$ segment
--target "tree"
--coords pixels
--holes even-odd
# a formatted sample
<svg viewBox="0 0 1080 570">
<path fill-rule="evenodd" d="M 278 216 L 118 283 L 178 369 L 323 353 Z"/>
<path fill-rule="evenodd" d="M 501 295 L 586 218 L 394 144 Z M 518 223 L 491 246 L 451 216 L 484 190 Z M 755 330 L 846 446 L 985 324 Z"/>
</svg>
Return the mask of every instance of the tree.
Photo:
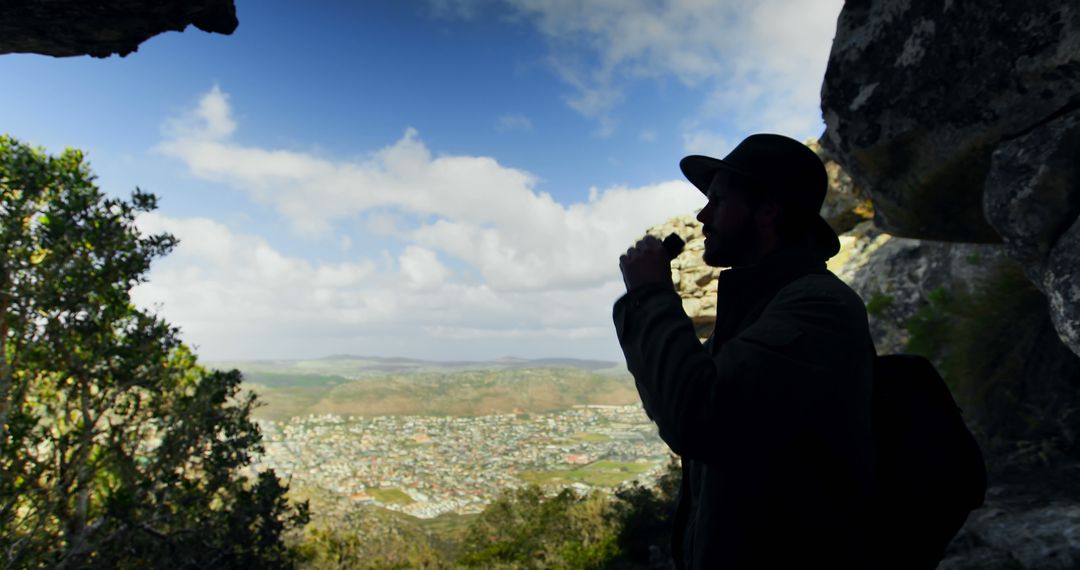
<svg viewBox="0 0 1080 570">
<path fill-rule="evenodd" d="M 135 215 L 156 208 L 155 196 L 136 189 L 129 202 L 102 195 L 81 152 L 70 149 L 55 157 L 0 135 L 0 449 L 0 564 L 10 567 L 55 568 L 287 567 L 292 556 L 281 541 L 284 530 L 307 521 L 307 504 L 291 505 L 285 497 L 287 489 L 271 470 L 249 477 L 240 472 L 261 449 L 261 434 L 250 416 L 256 398 L 239 392 L 240 372 L 206 370 L 180 341 L 177 328 L 131 304 L 130 289 L 144 280 L 152 260 L 169 252 L 177 242 L 170 234 L 142 236 L 135 225 Z"/>
<path fill-rule="evenodd" d="M 669 461 L 655 486 L 647 487 L 636 483 L 615 492 L 609 515 L 618 531 L 617 543 L 620 550 L 620 559 L 611 566 L 626 567 L 646 566 L 651 564 L 654 551 L 662 557 L 671 559 L 670 544 L 672 520 L 682 479 L 681 460 L 676 455 L 671 455 Z"/>
<path fill-rule="evenodd" d="M 619 554 L 616 544 L 616 529 L 612 528 L 607 512 L 610 507 L 607 497 L 596 492 L 582 497 L 569 487 L 548 498 L 542 489 L 535 484 L 517 489 L 506 490 L 472 522 L 464 538 L 458 563 L 467 566 L 491 568 L 561 568 L 585 570 L 604 567 Z"/>
</svg>

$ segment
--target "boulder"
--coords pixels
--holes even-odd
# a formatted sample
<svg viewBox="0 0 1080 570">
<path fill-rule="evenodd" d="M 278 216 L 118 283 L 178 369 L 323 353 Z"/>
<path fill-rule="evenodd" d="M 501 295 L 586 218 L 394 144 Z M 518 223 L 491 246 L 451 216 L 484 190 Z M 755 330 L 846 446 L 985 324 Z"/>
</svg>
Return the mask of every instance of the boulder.
<svg viewBox="0 0 1080 570">
<path fill-rule="evenodd" d="M 1075 221 L 1080 213 L 1080 109 L 1038 127 L 1024 135 L 1003 143 L 993 152 L 991 166 L 985 184 L 983 207 L 986 218 L 1003 240 L 1010 256 L 1023 265 L 1037 287 L 1045 292 L 1043 276 L 1051 252 L 1058 240 Z"/>
<path fill-rule="evenodd" d="M 872 196 L 876 223 L 882 230 L 897 236 L 963 242 L 1005 242 L 1007 254 L 1021 264 L 1032 282 L 1048 296 L 1052 319 L 1061 340 L 1075 353 L 1080 355 L 1080 252 L 1074 230 L 1080 209 L 1080 62 L 1080 5 L 1073 2 L 991 0 L 979 3 L 874 0 L 847 3 L 840 15 L 822 91 L 822 105 L 827 127 L 822 145 Z"/>
<path fill-rule="evenodd" d="M 142 42 L 164 31 L 182 31 L 190 24 L 206 32 L 231 34 L 238 25 L 234 0 L 110 0 L 90 2 L 79 0 L 22 0 L 0 3 L 0 53 L 35 53 L 60 57 L 86 55 L 103 58 L 116 54 L 124 56 L 135 51 Z"/>
<path fill-rule="evenodd" d="M 983 372 L 970 378 L 948 380 L 986 456 L 990 486 L 984 506 L 971 513 L 937 569 L 942 570 L 1072 569 L 1080 567 L 1080 500 L 1076 483 L 1080 477 L 1080 358 L 1059 342 L 1040 295 L 1032 290 L 1027 296 L 1041 302 L 1034 311 L 1023 310 L 1018 318 L 992 318 L 1009 322 L 994 335 L 999 345 L 960 354 L 955 350 L 971 345 L 968 339 L 948 339 L 949 364 L 938 369 L 956 374 L 956 364 Z M 910 322 L 930 305 L 934 292 L 945 291 L 952 297 L 979 298 L 1000 271 L 1017 265 L 1008 258 L 1005 245 L 956 243 L 893 237 L 866 221 L 841 237 L 842 251 L 830 261 L 830 268 L 856 290 L 866 302 L 871 332 L 879 353 L 905 352 L 911 337 Z M 973 318 L 970 302 L 947 318 Z M 994 305 L 998 294 L 991 293 L 982 306 Z M 1076 299 L 1061 306 L 1077 307 Z M 972 362 L 972 352 L 983 362 Z M 1075 257 L 1070 268 L 1080 266 Z M 1019 283 L 1027 283 L 1017 271 Z M 970 333 L 973 325 L 960 328 Z"/>
<path fill-rule="evenodd" d="M 995 242 L 999 236 L 982 215 L 983 187 L 996 147 L 1080 107 L 1080 6 L 1074 2 L 991 0 L 980 2 L 912 2 L 908 0 L 871 0 L 846 3 L 840 15 L 822 90 L 822 105 L 826 126 L 823 147 L 845 167 L 856 182 L 869 189 L 879 227 L 892 235 L 950 241 Z"/>
<path fill-rule="evenodd" d="M 984 209 L 987 219 L 1004 240 L 1008 254 L 1022 264 L 1035 285 L 1048 296 L 1052 319 L 1061 340 L 1075 352 L 1080 355 L 1080 109 L 1049 122 L 1024 135 L 1001 144 L 993 154 L 992 166 L 985 184 Z"/>
<path fill-rule="evenodd" d="M 1080 567 L 1080 503 L 1075 492 L 1075 479 L 1080 476 L 1080 464 L 1068 463 L 1055 468 L 1039 470 L 1038 477 L 1027 476 L 1028 481 L 1012 481 L 990 486 L 984 506 L 970 514 L 965 524 L 947 550 L 945 558 L 938 566 L 938 570 L 1005 570 L 1020 569 L 1043 570 L 1070 570 Z"/>
<path fill-rule="evenodd" d="M 1047 294 L 1049 301 L 1050 315 L 1060 339 L 1076 354 L 1080 354 L 1080 219 L 1077 219 L 1057 242 L 1050 253 L 1042 280 L 1044 290 Z"/>
<path fill-rule="evenodd" d="M 993 273 L 1005 259 L 1000 246 L 992 244 L 962 244 L 894 237 L 881 231 L 867 220 L 841 236 L 841 251 L 828 262 L 829 269 L 855 290 L 866 303 L 871 333 L 879 354 L 904 352 L 909 339 L 907 325 L 918 310 L 926 306 L 932 293 L 937 290 L 971 293 Z"/>
<path fill-rule="evenodd" d="M 672 233 L 679 235 L 686 244 L 682 253 L 672 261 L 672 280 L 682 300 L 684 309 L 693 322 L 699 339 L 705 340 L 711 333 L 716 314 L 716 285 L 720 269 L 707 266 L 702 259 L 704 247 L 704 237 L 701 224 L 697 221 L 694 214 L 674 217 L 662 224 L 649 228 L 645 233 L 662 240 Z"/>
<path fill-rule="evenodd" d="M 822 147 L 818 141 L 810 140 L 805 143 L 824 163 L 828 178 L 827 193 L 820 214 L 830 225 L 837 234 L 842 234 L 851 230 L 859 223 L 873 216 L 873 207 L 869 197 L 863 188 L 853 180 L 847 172 Z"/>
</svg>

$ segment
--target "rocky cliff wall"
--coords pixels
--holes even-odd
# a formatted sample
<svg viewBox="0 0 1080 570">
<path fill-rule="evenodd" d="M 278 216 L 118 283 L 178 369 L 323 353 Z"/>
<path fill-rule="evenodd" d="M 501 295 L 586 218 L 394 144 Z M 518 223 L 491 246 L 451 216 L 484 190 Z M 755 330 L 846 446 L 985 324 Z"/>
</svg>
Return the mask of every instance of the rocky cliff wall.
<svg viewBox="0 0 1080 570">
<path fill-rule="evenodd" d="M 878 227 L 892 235 L 960 242 L 1005 242 L 1005 253 L 1022 265 L 1029 278 L 1048 298 L 1051 317 L 1060 339 L 1075 352 L 1080 353 L 1080 3 L 1059 1 L 911 2 L 907 0 L 871 0 L 846 3 L 840 15 L 822 91 L 822 106 L 827 127 L 822 145 L 872 196 Z"/>
</svg>

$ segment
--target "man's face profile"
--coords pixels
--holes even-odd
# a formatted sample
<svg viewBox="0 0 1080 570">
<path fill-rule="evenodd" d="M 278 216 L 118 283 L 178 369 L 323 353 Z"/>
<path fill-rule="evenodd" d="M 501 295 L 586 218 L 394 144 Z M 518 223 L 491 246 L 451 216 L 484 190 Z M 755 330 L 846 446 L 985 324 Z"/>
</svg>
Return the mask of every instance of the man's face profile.
<svg viewBox="0 0 1080 570">
<path fill-rule="evenodd" d="M 695 218 L 703 224 L 703 232 L 706 238 L 703 259 L 707 265 L 715 267 L 731 267 L 748 264 L 758 248 L 758 234 L 752 210 L 747 202 L 745 191 L 736 186 L 737 182 L 730 173 L 720 170 L 714 177 L 707 193 L 708 202 Z"/>
</svg>

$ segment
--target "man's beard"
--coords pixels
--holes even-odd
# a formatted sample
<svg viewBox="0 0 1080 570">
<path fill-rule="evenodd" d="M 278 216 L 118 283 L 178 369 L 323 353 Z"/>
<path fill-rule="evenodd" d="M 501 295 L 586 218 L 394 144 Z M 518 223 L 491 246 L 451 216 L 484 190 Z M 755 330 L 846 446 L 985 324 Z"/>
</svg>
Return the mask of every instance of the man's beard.
<svg viewBox="0 0 1080 570">
<path fill-rule="evenodd" d="M 706 237 L 705 249 L 703 255 L 703 261 L 708 265 L 714 267 L 736 267 L 749 264 L 755 261 L 755 256 L 758 249 L 759 239 L 755 225 L 751 222 L 751 218 L 747 217 L 737 227 L 717 228 Z"/>
</svg>

